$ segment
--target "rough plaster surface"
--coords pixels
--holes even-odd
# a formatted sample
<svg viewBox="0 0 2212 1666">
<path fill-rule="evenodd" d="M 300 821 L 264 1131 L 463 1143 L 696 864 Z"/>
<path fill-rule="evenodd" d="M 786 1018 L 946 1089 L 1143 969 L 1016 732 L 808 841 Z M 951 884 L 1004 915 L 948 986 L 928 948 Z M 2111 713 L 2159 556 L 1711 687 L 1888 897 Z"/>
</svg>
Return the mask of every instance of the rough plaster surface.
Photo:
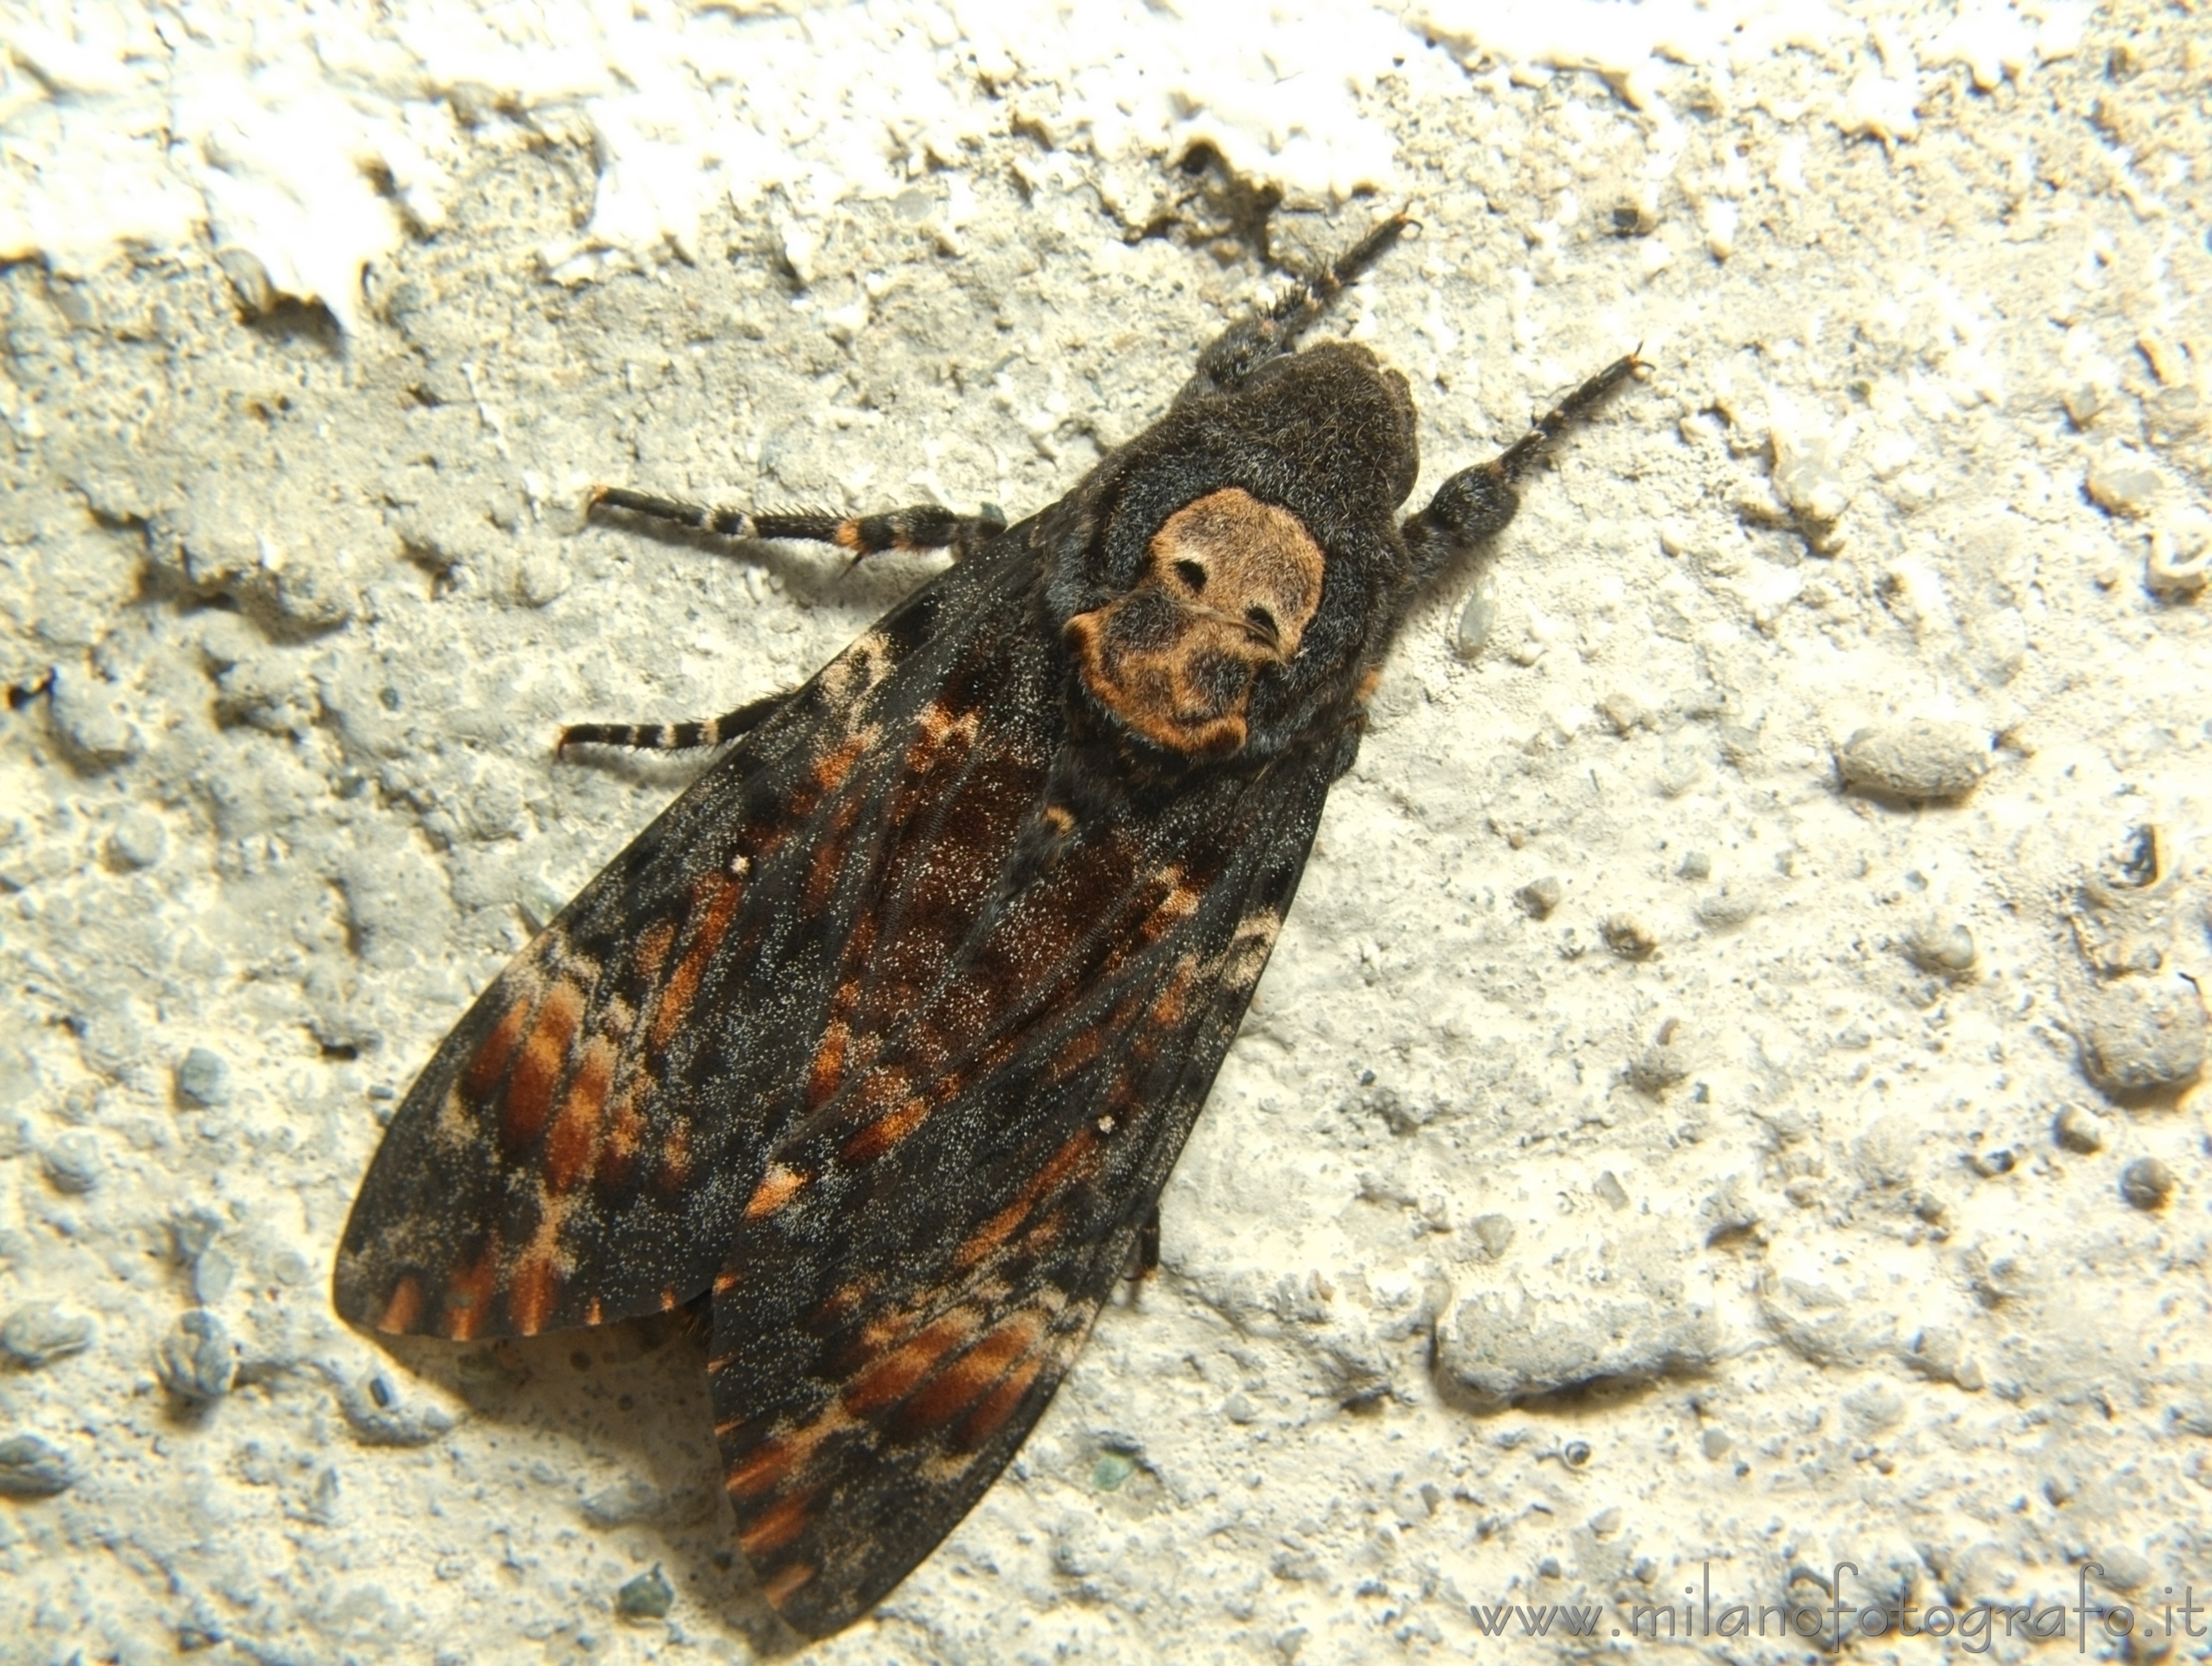
<svg viewBox="0 0 2212 1666">
<path fill-rule="evenodd" d="M 1850 1604 L 2007 1605 L 2130 1602 L 2154 1645 L 2165 1601 L 2212 1586 L 2205 1014 L 2212 766 L 2204 540 L 2212 415 L 2210 40 L 2185 7 L 2096 15 L 2066 54 L 1919 52 L 1910 17 L 1869 13 L 1779 56 L 1591 76 L 1494 62 L 1441 14 L 1346 97 L 1386 145 L 1390 198 L 1339 202 L 1284 149 L 1188 169 L 1173 128 L 1071 133 L 961 70 L 957 35 L 915 69 L 971 118 L 843 197 L 771 185 L 762 212 L 707 200 L 674 257 L 586 261 L 611 166 L 589 126 L 477 107 L 439 139 L 443 197 L 327 293 L 270 253 L 217 264 L 219 229 L 113 260 L 56 246 L 4 271 L 0 638 L 0 1657 L 13 1661 L 740 1660 L 789 1650 L 729 1549 L 693 1340 L 649 1326 L 481 1349 L 378 1348 L 334 1322 L 325 1292 L 334 1237 L 388 1109 L 472 991 L 687 778 L 686 765 L 556 763 L 559 722 L 706 715 L 808 675 L 927 566 L 656 540 L 581 523 L 584 488 L 604 480 L 769 504 L 1043 503 L 1161 409 L 1198 344 L 1298 261 L 1406 201 L 1426 226 L 1334 319 L 1413 378 L 1430 483 L 1514 435 L 1534 404 L 1638 341 L 1656 370 L 1532 485 L 1520 520 L 1410 624 L 1254 1009 L 1166 1198 L 1161 1274 L 1112 1311 L 1023 1456 L 943 1549 L 821 1661 L 1540 1659 L 1623 1644 L 1635 1604 L 1805 1603 L 1838 1559 Z M 1593 1639 L 1484 1641 L 1478 1609 L 1598 1604 Z M 623 1618 L 617 1593 L 658 1564 L 674 1594 L 665 1620 Z M 1679 1645 L 1718 1662 L 1801 1657 L 1769 1635 Z M 2002 1622 L 1954 1647 L 2027 1657 Z M 1862 1638 L 1859 1658 L 1927 1657 L 1931 1645 Z"/>
</svg>

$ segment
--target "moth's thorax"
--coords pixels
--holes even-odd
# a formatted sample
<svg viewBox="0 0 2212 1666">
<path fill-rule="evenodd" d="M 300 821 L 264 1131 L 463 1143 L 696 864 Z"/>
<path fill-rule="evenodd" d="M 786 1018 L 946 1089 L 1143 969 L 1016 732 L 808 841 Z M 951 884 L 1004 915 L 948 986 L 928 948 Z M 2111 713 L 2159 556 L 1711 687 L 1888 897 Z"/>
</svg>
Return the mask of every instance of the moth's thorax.
<svg viewBox="0 0 2212 1666">
<path fill-rule="evenodd" d="M 1413 404 L 1404 380 L 1358 344 L 1328 344 L 1264 363 L 1237 390 L 1186 396 L 1151 427 L 1103 460 L 1066 498 L 1040 517 L 1036 538 L 1045 564 L 1044 618 L 1066 654 L 1076 704 L 1143 754 L 1170 766 L 1263 760 L 1345 719 L 1352 678 L 1382 652 L 1401 613 L 1410 569 L 1396 514 L 1418 470 Z"/>
<path fill-rule="evenodd" d="M 1192 756 L 1222 755 L 1243 746 L 1254 678 L 1265 668 L 1290 662 L 1320 601 L 1326 561 L 1319 546 L 1295 514 L 1232 486 L 1209 493 L 1171 514 L 1150 543 L 1146 569 L 1131 591 L 1068 621 L 1063 634 L 1085 685 L 1093 697 L 1135 733 L 1169 751 Z"/>
</svg>

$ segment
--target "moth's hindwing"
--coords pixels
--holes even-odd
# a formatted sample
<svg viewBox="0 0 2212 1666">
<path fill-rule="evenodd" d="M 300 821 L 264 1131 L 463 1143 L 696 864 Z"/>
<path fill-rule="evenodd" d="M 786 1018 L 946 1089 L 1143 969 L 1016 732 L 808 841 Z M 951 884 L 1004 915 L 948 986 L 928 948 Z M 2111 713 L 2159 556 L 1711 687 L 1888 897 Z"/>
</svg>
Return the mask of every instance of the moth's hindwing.
<svg viewBox="0 0 2212 1666">
<path fill-rule="evenodd" d="M 952 1529 L 1011 1457 L 1048 1401 L 1117 1280 L 1239 1024 L 1299 878 L 1334 767 L 1317 753 L 1298 752 L 1252 777 L 1222 776 L 1157 810 L 1134 809 L 1079 842 L 913 1002 L 878 1003 L 866 963 L 850 959 L 857 1017 L 839 1068 L 814 1080 L 820 1104 L 776 1146 L 714 1286 L 709 1384 L 740 1544 L 787 1621 L 811 1636 L 842 1627 L 888 1591 Z M 886 877 L 854 872 L 856 887 Z"/>
</svg>

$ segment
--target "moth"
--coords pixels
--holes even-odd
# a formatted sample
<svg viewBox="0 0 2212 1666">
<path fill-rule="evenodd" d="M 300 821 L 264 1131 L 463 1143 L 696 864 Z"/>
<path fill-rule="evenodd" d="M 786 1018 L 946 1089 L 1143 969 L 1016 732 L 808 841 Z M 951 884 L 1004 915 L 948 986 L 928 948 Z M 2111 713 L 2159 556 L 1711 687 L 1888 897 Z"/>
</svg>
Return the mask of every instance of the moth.
<svg viewBox="0 0 2212 1666">
<path fill-rule="evenodd" d="M 744 539 L 821 540 L 852 553 L 944 550 L 955 559 L 803 686 L 703 723 L 569 727 L 561 745 L 728 749 L 519 955 L 446 1038 L 395 1114 L 357 1196 L 335 1264 L 337 1311 L 371 1331 L 480 1340 L 603 1324 L 705 1301 L 714 1431 L 739 1545 L 769 1601 L 797 1633 L 818 1638 L 866 1613 L 955 1527 L 1023 1444 L 1133 1258 L 1276 939 L 1332 785 L 1352 763 L 1381 664 L 1422 586 L 1512 519 L 1523 477 L 1640 367 L 1632 353 L 1593 376 L 1497 458 L 1454 473 L 1417 514 L 1399 515 L 1418 475 L 1414 409 L 1406 380 L 1362 345 L 1299 337 L 1408 227 L 1401 215 L 1206 348 L 1167 412 L 1053 504 L 1018 523 L 927 506 L 867 517 L 757 514 L 600 488 L 594 507 Z"/>
</svg>

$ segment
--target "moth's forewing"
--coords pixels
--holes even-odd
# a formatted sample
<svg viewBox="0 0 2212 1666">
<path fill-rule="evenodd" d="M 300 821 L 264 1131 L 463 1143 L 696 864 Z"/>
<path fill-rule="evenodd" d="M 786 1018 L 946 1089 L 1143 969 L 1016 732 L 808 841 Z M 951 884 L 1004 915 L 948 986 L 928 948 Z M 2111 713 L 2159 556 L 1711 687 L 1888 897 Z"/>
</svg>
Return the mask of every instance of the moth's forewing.
<svg viewBox="0 0 2212 1666">
<path fill-rule="evenodd" d="M 895 860 L 893 806 L 912 815 L 908 735 L 947 689 L 955 665 L 1020 632 L 1031 556 L 1018 527 L 973 565 L 945 573 L 854 643 L 767 723 L 702 776 L 580 894 L 490 987 L 441 1045 L 396 1113 L 358 1195 L 336 1261 L 335 1305 L 351 1322 L 385 1332 L 483 1339 L 612 1321 L 679 1305 L 708 1289 L 762 1174 L 768 1148 L 804 1107 L 804 1081 L 837 995 L 828 968 L 876 924 L 856 913 L 857 897 L 823 895 L 823 876 L 858 848 L 880 867 Z"/>
</svg>

